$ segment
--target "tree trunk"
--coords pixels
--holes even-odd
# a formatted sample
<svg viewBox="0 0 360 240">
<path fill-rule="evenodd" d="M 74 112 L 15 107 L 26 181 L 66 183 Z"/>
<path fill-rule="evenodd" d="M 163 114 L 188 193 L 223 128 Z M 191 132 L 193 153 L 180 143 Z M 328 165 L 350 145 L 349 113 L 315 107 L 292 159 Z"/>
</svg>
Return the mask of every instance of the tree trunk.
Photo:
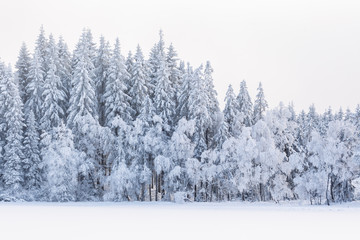
<svg viewBox="0 0 360 240">
<path fill-rule="evenodd" d="M 151 188 L 152 184 L 149 184 L 149 200 L 151 203 L 152 199 L 152 194 L 151 196 L 152 186 Z"/>
<path fill-rule="evenodd" d="M 158 191 L 158 176 L 156 172 L 155 173 L 155 201 L 158 201 L 158 193 L 157 195 Z"/>
<path fill-rule="evenodd" d="M 197 201 L 197 186 L 195 183 L 194 188 L 194 201 Z"/>
<path fill-rule="evenodd" d="M 330 205 L 329 196 L 329 187 L 330 179 L 330 175 L 328 174 L 327 184 L 326 193 L 326 197 L 327 205 Z"/>
</svg>

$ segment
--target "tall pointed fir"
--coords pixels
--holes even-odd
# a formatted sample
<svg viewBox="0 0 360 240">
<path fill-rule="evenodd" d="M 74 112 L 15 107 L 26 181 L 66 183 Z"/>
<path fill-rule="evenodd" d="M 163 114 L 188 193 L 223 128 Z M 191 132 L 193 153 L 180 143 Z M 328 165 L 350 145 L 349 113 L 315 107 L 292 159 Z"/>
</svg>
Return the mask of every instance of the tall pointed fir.
<svg viewBox="0 0 360 240">
<path fill-rule="evenodd" d="M 125 61 L 125 64 L 127 72 L 131 75 L 131 70 L 132 70 L 134 63 L 135 60 L 133 55 L 131 51 L 130 52 L 129 50 L 128 55 Z M 129 90 L 130 90 L 133 84 L 131 80 L 131 76 L 127 79 L 126 85 L 129 92 Z"/>
<path fill-rule="evenodd" d="M 166 61 L 163 57 L 159 56 L 159 68 L 155 74 L 155 81 L 156 83 L 155 87 L 154 100 L 154 104 L 156 109 L 156 113 L 162 118 L 164 127 L 168 133 L 173 123 L 173 119 L 175 106 L 174 97 L 174 90 L 170 81 L 169 76 L 170 75 L 168 67 Z"/>
<path fill-rule="evenodd" d="M 35 121 L 40 122 L 42 117 L 42 113 L 41 108 L 43 104 L 43 98 L 44 74 L 45 76 L 42 66 L 42 62 L 39 50 L 35 50 L 34 56 L 33 56 L 28 77 L 29 81 L 27 89 L 26 89 L 28 97 L 24 107 L 24 111 L 25 115 L 29 115 L 32 110 L 35 116 Z"/>
<path fill-rule="evenodd" d="M 59 63 L 57 67 L 57 71 L 63 86 L 65 96 L 64 101 L 61 102 L 61 108 L 63 109 L 64 115 L 64 119 L 67 119 L 67 113 L 69 106 L 70 95 L 71 85 L 71 76 L 72 72 L 71 63 L 71 59 L 67 44 L 64 41 L 62 37 L 60 37 L 57 45 L 58 51 L 58 57 Z"/>
<path fill-rule="evenodd" d="M 94 41 L 92 33 L 90 29 L 84 29 L 88 45 L 89 53 L 89 57 L 91 60 L 94 66 L 96 65 L 96 61 L 97 51 L 96 43 Z"/>
<path fill-rule="evenodd" d="M 237 118 L 239 114 L 238 110 L 238 106 L 234 92 L 232 85 L 229 85 L 228 89 L 226 93 L 225 100 L 225 107 L 223 111 L 224 119 L 224 121 L 227 123 L 228 129 L 229 127 L 228 131 L 230 135 L 234 136 L 235 132 L 234 133 L 237 121 Z"/>
<path fill-rule="evenodd" d="M 219 104 L 217 98 L 217 93 L 214 86 L 212 74 L 213 73 L 213 69 L 210 63 L 210 61 L 207 61 L 206 64 L 204 71 L 204 79 L 206 90 L 207 95 L 209 100 L 208 104 L 208 108 L 211 113 L 216 113 L 220 111 Z"/>
<path fill-rule="evenodd" d="M 24 171 L 23 170 L 23 158 L 24 160 L 22 140 L 23 142 L 23 134 L 22 130 L 24 126 L 23 112 L 22 111 L 23 106 L 18 89 L 12 74 L 10 67 L 5 67 L 1 62 L 0 65 L 1 72 L 0 73 L 0 85 L 1 105 L 4 121 L 4 125 L 3 127 L 5 134 L 4 138 L 5 142 L 3 154 L 3 158 L 2 181 L 6 191 L 10 196 L 20 197 L 22 188 Z"/>
<path fill-rule="evenodd" d="M 96 77 L 95 79 L 96 91 L 98 110 L 99 118 L 99 122 L 101 126 L 105 126 L 105 105 L 104 96 L 106 85 L 106 83 L 108 76 L 110 64 L 110 60 L 111 56 L 109 42 L 105 41 L 104 37 L 102 36 L 101 35 L 100 42 L 100 43 L 95 63 L 95 73 Z"/>
<path fill-rule="evenodd" d="M 96 120 L 98 119 L 96 108 L 96 100 L 95 91 L 94 76 L 95 78 L 94 70 L 94 66 L 91 57 L 91 48 L 86 31 L 84 31 L 76 48 L 74 54 L 75 63 L 71 81 L 72 85 L 70 97 L 70 103 L 68 111 L 68 119 L 67 124 L 69 128 L 74 128 L 79 118 L 87 116 Z"/>
<path fill-rule="evenodd" d="M 128 123 L 132 120 L 132 110 L 130 104 L 130 97 L 126 94 L 127 90 L 126 86 L 126 82 L 129 77 L 129 75 L 126 69 L 124 57 L 120 54 L 120 44 L 117 38 L 115 45 L 112 56 L 111 61 L 109 68 L 108 77 L 106 88 L 104 96 L 105 101 L 105 105 L 106 125 L 111 127 L 114 119 L 118 117 Z M 117 130 L 118 129 L 114 129 L 116 134 Z"/>
<path fill-rule="evenodd" d="M 243 80 L 240 85 L 240 91 L 237 97 L 238 107 L 239 105 L 239 111 L 242 115 L 243 119 L 243 123 L 246 127 L 250 127 L 252 125 L 253 119 L 253 106 L 250 95 L 249 95 L 246 84 L 245 80 Z"/>
<path fill-rule="evenodd" d="M 6 123 L 4 115 L 6 109 L 5 108 L 5 94 L 2 94 L 4 87 L 3 89 L 3 85 L 5 81 L 5 65 L 0 61 L 0 108 L 0 172 L 3 172 L 3 160 L 4 162 L 3 155 L 3 150 L 5 143 L 5 131 Z M 0 177 L 0 188 L 4 187 L 3 186 L 3 182 L 1 176 Z"/>
<path fill-rule="evenodd" d="M 219 104 L 217 98 L 217 93 L 214 87 L 213 79 L 212 75 L 213 71 L 213 69 L 210 63 L 210 61 L 207 61 L 206 64 L 204 71 L 204 81 L 206 93 L 207 94 L 208 104 L 207 108 L 210 115 L 211 122 L 206 132 L 207 146 L 213 146 L 217 144 L 213 141 L 213 138 L 216 133 L 220 123 L 221 123 L 221 112 L 219 106 Z"/>
<path fill-rule="evenodd" d="M 176 111 L 178 116 L 178 120 L 184 117 L 188 120 L 190 119 L 189 110 L 189 98 L 191 90 L 192 90 L 193 72 L 192 68 L 188 62 L 187 65 L 187 69 L 186 69 L 184 74 L 179 97 L 177 109 Z"/>
<path fill-rule="evenodd" d="M 148 61 L 147 60 L 150 82 L 152 88 L 149 88 L 149 91 L 152 97 L 153 97 L 157 83 L 157 76 L 158 78 L 157 72 L 159 71 L 160 67 L 160 62 L 165 60 L 166 56 L 165 55 L 165 44 L 163 38 L 163 33 L 160 29 L 159 36 L 160 38 L 158 43 L 156 43 L 153 47 L 150 52 L 150 55 Z"/>
<path fill-rule="evenodd" d="M 42 185 L 43 181 L 43 170 L 40 153 L 40 138 L 38 129 L 39 129 L 38 123 L 35 121 L 35 117 L 33 112 L 31 111 L 27 117 L 26 115 L 26 129 L 24 135 L 24 153 L 25 157 L 24 162 L 24 185 L 25 189 L 31 192 L 35 197 L 41 193 L 39 191 Z"/>
<path fill-rule="evenodd" d="M 40 122 L 42 130 L 49 131 L 55 127 L 58 127 L 64 119 L 64 111 L 60 104 L 64 102 L 65 98 L 64 88 L 61 80 L 58 74 L 57 66 L 59 66 L 58 52 L 57 47 L 54 40 L 52 36 L 50 35 L 47 51 L 48 71 L 44 82 L 43 91 L 43 103 L 42 108 L 43 114 Z"/>
<path fill-rule="evenodd" d="M 178 56 L 172 44 L 170 44 L 166 57 L 166 60 L 169 71 L 169 77 L 173 90 L 174 88 L 174 92 L 173 99 L 174 97 L 175 106 L 179 105 L 178 104 L 178 100 L 180 92 L 181 80 L 181 73 L 178 67 Z"/>
<path fill-rule="evenodd" d="M 38 51 L 38 57 L 40 58 L 41 66 L 42 71 L 46 74 L 47 70 L 48 72 L 47 54 L 48 39 L 46 38 L 45 33 L 43 26 L 41 26 L 39 34 L 35 44 L 35 51 Z"/>
<path fill-rule="evenodd" d="M 189 120 L 195 120 L 195 131 L 193 137 L 192 135 L 192 140 L 195 145 L 194 156 L 199 159 L 203 151 L 207 150 L 206 131 L 211 121 L 209 113 L 207 108 L 208 104 L 208 100 L 205 89 L 205 85 L 203 73 L 203 67 L 202 65 L 194 71 L 193 77 L 191 81 L 191 88 L 188 101 Z"/>
<path fill-rule="evenodd" d="M 258 88 L 257 87 L 258 92 L 256 96 L 255 102 L 254 105 L 254 114 L 253 119 L 254 117 L 254 123 L 255 123 L 259 120 L 264 118 L 264 116 L 265 112 L 268 107 L 268 104 L 265 98 L 264 91 L 262 85 L 262 84 L 260 81 Z"/>
<path fill-rule="evenodd" d="M 19 92 L 23 103 L 25 103 L 27 99 L 26 88 L 27 90 L 28 81 L 28 77 L 30 68 L 31 60 L 27 47 L 25 43 L 23 43 L 20 50 L 18 59 L 15 66 L 16 68 L 16 80 L 19 86 Z"/>
<path fill-rule="evenodd" d="M 149 94 L 148 91 L 147 81 L 148 81 L 146 73 L 144 57 L 143 56 L 140 46 L 138 44 L 135 56 L 135 60 L 133 64 L 131 65 L 130 70 L 130 81 L 132 85 L 129 91 L 129 95 L 131 96 L 131 106 L 134 111 L 134 118 L 135 118 L 140 114 L 144 104 L 144 100 L 147 96 Z"/>
</svg>

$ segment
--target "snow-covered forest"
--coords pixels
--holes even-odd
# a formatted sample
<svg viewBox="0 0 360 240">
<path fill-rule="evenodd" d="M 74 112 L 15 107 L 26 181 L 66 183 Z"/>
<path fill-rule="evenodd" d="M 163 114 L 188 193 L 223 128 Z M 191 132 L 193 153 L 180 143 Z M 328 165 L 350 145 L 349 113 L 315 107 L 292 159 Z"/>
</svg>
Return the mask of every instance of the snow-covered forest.
<svg viewBox="0 0 360 240">
<path fill-rule="evenodd" d="M 222 201 L 255 201 L 308 200 L 312 204 L 352 201 L 358 198 L 353 182 L 360 177 L 360 105 L 354 112 L 329 109 L 319 114 L 312 105 L 308 110 L 296 113 L 292 105 L 279 104 L 275 109 L 269 109 L 261 82 L 258 87 L 256 97 L 252 100 L 244 80 L 237 86 L 229 86 L 226 96 L 224 110 L 220 109 L 213 83 L 211 62 L 195 67 L 180 60 L 173 45 L 166 45 L 161 32 L 159 40 L 146 58 L 139 45 L 132 55 L 121 53 L 119 39 L 112 45 L 102 37 L 96 44 L 90 31 L 85 28 L 72 54 L 62 38 L 57 39 L 41 30 L 36 41 L 34 52 L 30 53 L 25 44 L 21 47 L 15 69 L 0 62 L 0 200 L 51 201 L 189 201 L 209 202 Z"/>
</svg>

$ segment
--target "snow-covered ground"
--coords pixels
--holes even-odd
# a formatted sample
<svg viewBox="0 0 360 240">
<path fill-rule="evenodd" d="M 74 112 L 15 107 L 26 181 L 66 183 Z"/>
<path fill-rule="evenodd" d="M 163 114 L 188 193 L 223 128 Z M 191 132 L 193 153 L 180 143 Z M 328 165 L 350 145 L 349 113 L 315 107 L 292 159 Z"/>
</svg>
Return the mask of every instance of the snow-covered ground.
<svg viewBox="0 0 360 240">
<path fill-rule="evenodd" d="M 0 203 L 0 239 L 45 239 L 49 240 L 58 239 L 66 240 L 71 239 L 112 239 L 181 239 L 185 240 L 192 239 L 206 240 L 211 239 L 307 239 L 359 239 L 360 233 L 360 202 L 349 203 L 329 206 L 311 206 L 307 203 L 291 202 L 278 204 L 270 203 L 244 203 L 240 202 L 220 203 L 188 203 L 184 204 L 164 203 L 136 203 Z"/>
</svg>

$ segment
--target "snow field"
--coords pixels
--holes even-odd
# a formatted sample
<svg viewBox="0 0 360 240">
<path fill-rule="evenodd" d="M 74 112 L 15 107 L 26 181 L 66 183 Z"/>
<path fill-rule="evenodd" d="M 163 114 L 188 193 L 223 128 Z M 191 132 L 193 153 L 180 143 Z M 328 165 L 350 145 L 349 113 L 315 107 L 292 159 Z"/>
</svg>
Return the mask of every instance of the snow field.
<svg viewBox="0 0 360 240">
<path fill-rule="evenodd" d="M 360 202 L 330 206 L 311 206 L 296 202 L 279 204 L 267 203 L 190 203 L 184 204 L 162 203 L 141 203 L 137 202 L 127 203 L 0 203 L 0 225 L 1 239 L 61 239 L 65 240 L 76 239 L 189 239 L 355 239 L 358 234 L 360 214 Z"/>
</svg>

